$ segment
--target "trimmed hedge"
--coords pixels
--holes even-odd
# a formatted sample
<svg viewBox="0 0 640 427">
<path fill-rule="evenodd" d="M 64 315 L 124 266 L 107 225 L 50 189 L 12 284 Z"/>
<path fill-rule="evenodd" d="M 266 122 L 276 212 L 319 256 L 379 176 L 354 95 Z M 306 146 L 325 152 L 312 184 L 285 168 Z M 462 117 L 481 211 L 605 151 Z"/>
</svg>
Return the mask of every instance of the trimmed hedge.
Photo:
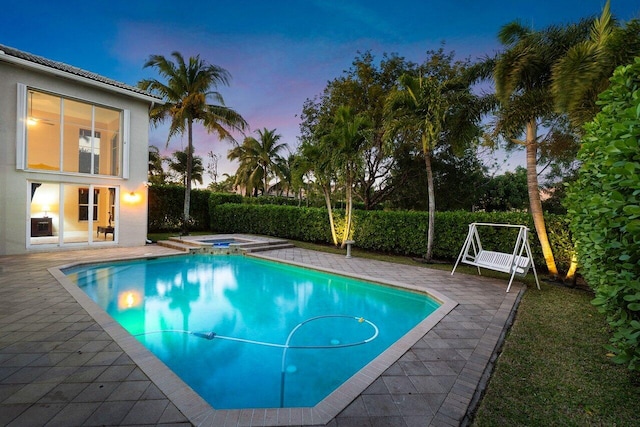
<svg viewBox="0 0 640 427">
<path fill-rule="evenodd" d="M 154 185 L 149 187 L 148 195 L 149 199 L 148 204 L 148 228 L 149 232 L 175 231 L 180 230 L 182 221 L 184 204 L 184 198 L 185 188 L 177 185 Z M 190 210 L 191 222 L 189 225 L 189 230 L 208 230 L 210 221 L 209 206 L 210 192 L 206 190 L 193 189 L 191 192 L 191 203 Z"/>
<path fill-rule="evenodd" d="M 326 209 L 282 206 L 235 204 L 211 204 L 211 230 L 223 233 L 252 233 L 312 242 L 331 243 L 331 236 Z M 426 251 L 426 240 L 428 213 L 407 211 L 353 211 L 354 237 L 357 247 L 368 250 L 411 256 L 422 256 Z M 506 223 L 527 225 L 533 230 L 533 224 L 529 214 L 508 212 L 457 212 L 436 212 L 434 257 L 446 260 L 456 260 L 468 231 L 468 224 L 474 222 Z M 568 269 L 572 248 L 567 221 L 564 216 L 550 215 L 546 217 L 549 236 L 558 267 Z M 516 238 L 515 230 L 494 229 L 481 229 L 481 240 L 485 249 L 511 252 Z M 546 265 L 534 230 L 530 239 L 537 269 L 544 269 Z M 339 236 L 344 225 L 344 211 L 334 211 L 334 218 Z"/>
</svg>

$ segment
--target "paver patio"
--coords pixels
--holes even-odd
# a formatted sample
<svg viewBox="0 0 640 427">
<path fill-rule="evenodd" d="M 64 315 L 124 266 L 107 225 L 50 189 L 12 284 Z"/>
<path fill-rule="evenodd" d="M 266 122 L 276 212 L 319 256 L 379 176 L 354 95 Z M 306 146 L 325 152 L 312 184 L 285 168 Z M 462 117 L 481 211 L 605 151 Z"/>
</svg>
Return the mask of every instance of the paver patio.
<svg viewBox="0 0 640 427">
<path fill-rule="evenodd" d="M 176 250 L 150 245 L 145 247 L 53 252 L 0 257 L 0 425 L 199 425 L 307 425 L 313 422 L 312 410 L 301 412 L 277 410 L 214 411 L 197 397 L 155 358 L 130 346 L 105 313 L 91 313 L 47 269 L 74 262 L 176 254 Z M 259 253 L 258 257 L 312 266 L 322 269 L 433 290 L 455 301 L 457 305 L 394 363 L 380 375 L 327 425 L 333 426 L 454 426 L 466 424 L 484 386 L 497 351 L 525 286 L 515 283 L 510 293 L 505 292 L 507 282 L 402 265 L 291 248 Z M 166 384 L 181 384 L 177 389 Z"/>
</svg>

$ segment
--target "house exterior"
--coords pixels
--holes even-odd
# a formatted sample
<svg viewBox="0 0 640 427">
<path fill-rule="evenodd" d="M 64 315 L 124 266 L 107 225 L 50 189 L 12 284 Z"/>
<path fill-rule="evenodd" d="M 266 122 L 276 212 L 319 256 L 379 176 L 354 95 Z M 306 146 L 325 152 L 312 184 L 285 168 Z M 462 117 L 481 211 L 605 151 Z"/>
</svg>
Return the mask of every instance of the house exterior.
<svg viewBox="0 0 640 427">
<path fill-rule="evenodd" d="M 71 66 L 0 45 L 0 255 L 17 254 L 35 251 L 107 246 L 136 246 L 145 244 L 147 229 L 147 189 L 149 108 L 162 100 L 137 88 Z"/>
</svg>

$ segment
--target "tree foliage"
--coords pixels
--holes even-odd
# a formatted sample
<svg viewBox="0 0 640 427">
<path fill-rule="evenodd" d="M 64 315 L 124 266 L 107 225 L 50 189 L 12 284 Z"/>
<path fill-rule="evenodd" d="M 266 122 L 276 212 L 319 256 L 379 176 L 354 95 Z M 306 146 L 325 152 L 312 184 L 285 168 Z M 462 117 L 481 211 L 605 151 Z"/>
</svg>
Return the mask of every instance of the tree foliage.
<svg viewBox="0 0 640 427">
<path fill-rule="evenodd" d="M 385 141 L 384 106 L 388 93 L 395 84 L 400 75 L 415 67 L 415 65 L 394 54 L 390 55 L 384 54 L 380 62 L 376 63 L 373 55 L 369 52 L 357 54 L 350 69 L 344 72 L 344 75 L 330 81 L 320 96 L 313 99 L 307 99 L 302 109 L 300 131 L 300 140 L 303 145 L 316 144 L 322 136 L 330 132 L 336 112 L 341 106 L 349 106 L 358 116 L 367 118 L 371 129 L 370 136 L 360 154 L 362 167 L 354 178 L 354 195 L 364 203 L 366 209 L 371 209 L 387 200 L 396 187 L 391 181 L 389 172 L 395 161 L 393 146 Z"/>
<path fill-rule="evenodd" d="M 188 176 L 192 181 L 203 185 L 203 176 L 204 170 L 202 157 L 192 155 L 191 168 L 189 175 L 187 172 L 188 156 L 187 149 L 180 151 L 175 151 L 172 157 L 167 159 L 169 169 L 177 175 L 177 181 L 186 187 L 187 185 L 186 181 Z"/>
<path fill-rule="evenodd" d="M 635 19 L 622 26 L 615 20 L 610 11 L 610 0 L 608 0 L 603 9 L 601 16 L 593 21 L 589 35 L 587 39 L 572 46 L 567 52 L 553 67 L 553 91 L 556 109 L 562 112 L 566 112 L 571 120 L 576 126 L 580 126 L 594 118 L 599 109 L 596 102 L 598 95 L 608 87 L 610 75 L 617 66 L 630 63 L 634 57 L 640 55 L 640 21 Z"/>
<path fill-rule="evenodd" d="M 527 172 L 525 168 L 518 166 L 514 172 L 508 171 L 501 175 L 488 179 L 482 188 L 482 196 L 479 202 L 479 207 L 484 210 L 489 212 L 498 211 L 526 211 L 529 205 L 527 189 Z"/>
</svg>

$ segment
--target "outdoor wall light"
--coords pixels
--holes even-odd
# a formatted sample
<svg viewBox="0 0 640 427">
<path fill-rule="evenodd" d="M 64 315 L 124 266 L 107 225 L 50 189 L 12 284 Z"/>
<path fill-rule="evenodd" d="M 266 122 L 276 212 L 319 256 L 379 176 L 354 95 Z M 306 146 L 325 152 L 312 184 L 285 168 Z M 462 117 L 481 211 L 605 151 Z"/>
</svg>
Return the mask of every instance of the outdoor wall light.
<svg viewBox="0 0 640 427">
<path fill-rule="evenodd" d="M 128 193 L 125 193 L 124 196 L 124 200 L 129 203 L 135 203 L 139 201 L 141 196 L 138 194 L 132 191 Z"/>
</svg>

